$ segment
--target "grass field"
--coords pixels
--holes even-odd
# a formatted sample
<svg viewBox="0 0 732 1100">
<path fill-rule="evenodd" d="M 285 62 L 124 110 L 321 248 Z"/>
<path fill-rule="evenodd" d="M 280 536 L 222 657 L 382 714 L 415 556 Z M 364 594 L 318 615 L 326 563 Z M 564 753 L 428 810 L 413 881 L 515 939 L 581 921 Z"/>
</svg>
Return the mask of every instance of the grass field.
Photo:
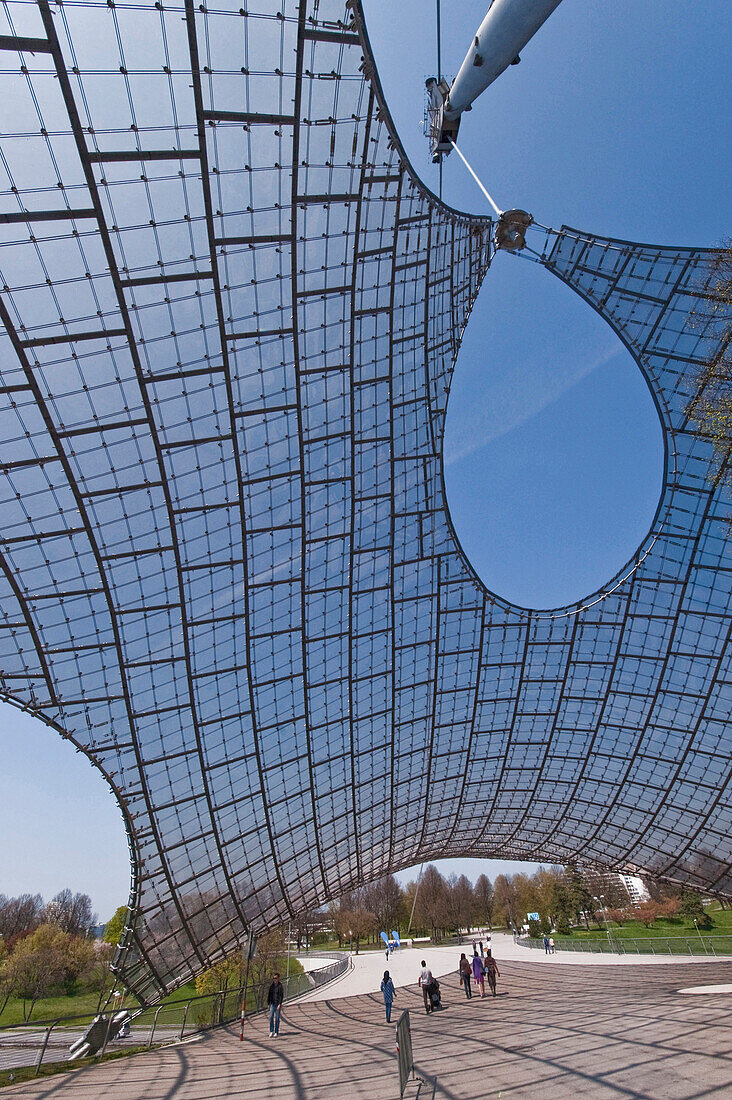
<svg viewBox="0 0 732 1100">
<path fill-rule="evenodd" d="M 669 918 L 659 918 L 648 928 L 638 921 L 629 921 L 621 926 L 609 921 L 610 937 L 604 920 L 599 927 L 591 920 L 589 932 L 584 925 L 574 927 L 570 933 L 565 935 L 554 934 L 555 946 L 560 950 L 574 950 L 607 951 L 621 947 L 630 953 L 643 953 L 691 955 L 732 955 L 732 911 L 721 909 L 717 903 L 705 908 L 714 923 L 712 928 L 699 933 L 692 920 L 681 916 Z"/>
<path fill-rule="evenodd" d="M 81 993 L 73 996 L 55 996 L 39 999 L 35 1004 L 28 1023 L 32 1024 L 36 1021 L 51 1021 L 58 1018 L 80 1016 L 79 1024 L 90 1021 L 98 1012 L 99 997 L 98 993 Z M 23 1001 L 17 998 L 10 998 L 0 1017 L 0 1027 L 24 1023 Z M 190 982 L 165 998 L 164 1003 L 197 996 L 194 982 Z M 138 1006 L 134 998 L 126 998 L 125 1007 Z"/>
<path fill-rule="evenodd" d="M 72 996 L 57 996 L 40 999 L 36 1002 L 29 1020 L 25 1021 L 23 1000 L 11 997 L 0 1016 L 0 1028 L 21 1024 L 33 1025 L 42 1021 L 46 1022 L 73 1017 L 80 1017 L 70 1022 L 70 1026 L 80 1027 L 91 1021 L 98 1011 L 99 999 L 98 994 L 86 993 Z M 179 1028 L 185 1020 L 187 1029 L 197 1026 L 204 1027 L 211 1023 L 218 1004 L 213 995 L 206 1000 L 199 1000 L 186 1011 L 187 1002 L 200 997 L 194 980 L 171 992 L 144 1015 L 144 1020 L 152 1022 L 153 1015 L 162 1004 L 157 1025 L 161 1028 Z M 226 998 L 226 1011 L 230 1016 L 238 1013 L 238 990 L 230 988 Z M 295 958 L 290 959 L 290 974 L 294 978 L 304 971 Z M 123 1007 L 133 1010 L 139 1007 L 136 999 L 127 997 Z M 250 980 L 250 993 L 247 999 L 252 1006 L 258 1003 Z M 285 973 L 286 963 L 284 959 L 273 963 L 273 969 L 278 965 L 281 972 Z"/>
<path fill-rule="evenodd" d="M 658 918 L 653 925 L 647 928 L 639 921 L 630 921 L 621 926 L 609 921 L 612 936 L 617 939 L 632 939 L 666 937 L 693 937 L 698 935 L 692 920 L 680 916 L 670 918 Z M 701 931 L 704 936 L 732 936 L 732 910 L 722 910 L 717 906 L 706 906 L 706 911 L 715 923 L 711 929 Z M 572 928 L 571 938 L 596 938 L 606 932 L 604 920 L 599 927 L 591 920 L 589 933 L 584 926 Z"/>
</svg>

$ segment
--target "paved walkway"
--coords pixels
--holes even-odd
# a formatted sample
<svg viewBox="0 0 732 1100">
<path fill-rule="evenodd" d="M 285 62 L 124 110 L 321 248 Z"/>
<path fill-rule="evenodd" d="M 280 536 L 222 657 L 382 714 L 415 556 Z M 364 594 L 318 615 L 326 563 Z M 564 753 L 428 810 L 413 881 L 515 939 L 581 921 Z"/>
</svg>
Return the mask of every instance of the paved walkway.
<svg viewBox="0 0 732 1100">
<path fill-rule="evenodd" d="M 421 969 L 420 962 L 423 958 L 437 978 L 453 974 L 457 983 L 457 966 L 461 951 L 472 957 L 472 942 L 467 942 L 464 946 L 435 947 L 428 944 L 415 948 L 402 948 L 393 953 L 387 962 L 384 951 L 368 951 L 352 957 L 352 968 L 339 978 L 323 987 L 305 995 L 300 1002 L 331 1000 L 379 991 L 384 970 L 388 969 L 397 989 L 415 983 Z M 559 952 L 548 956 L 543 951 L 515 944 L 511 936 L 494 932 L 492 940 L 492 950 L 500 968 L 502 961 L 521 961 L 551 968 L 580 965 L 621 967 L 634 966 L 680 966 L 709 963 L 707 956 L 620 955 L 585 952 Z"/>
<path fill-rule="evenodd" d="M 413 1049 L 417 1070 L 430 1084 L 408 1086 L 405 1100 L 510 1100 L 691 1100 L 732 1097 L 732 994 L 679 995 L 678 989 L 689 984 L 690 970 L 682 965 L 550 966 L 544 961 L 499 960 L 499 997 L 467 1000 L 449 977 L 443 984 L 444 1012 L 425 1017 L 421 995 L 414 984 L 399 990 L 398 1009 L 411 1008 Z M 199 1041 L 109 1063 L 5 1090 L 3 1100 L 221 1100 L 232 1097 L 254 1100 L 398 1100 L 398 1083 L 393 1023 L 387 1026 L 380 996 L 370 995 L 292 1004 L 285 1011 L 279 1040 L 268 1040 L 263 1016 L 248 1021 L 243 1044 L 234 1028 L 216 1029 Z M 732 962 L 701 962 L 693 967 L 694 984 L 725 985 L 732 983 Z"/>
</svg>

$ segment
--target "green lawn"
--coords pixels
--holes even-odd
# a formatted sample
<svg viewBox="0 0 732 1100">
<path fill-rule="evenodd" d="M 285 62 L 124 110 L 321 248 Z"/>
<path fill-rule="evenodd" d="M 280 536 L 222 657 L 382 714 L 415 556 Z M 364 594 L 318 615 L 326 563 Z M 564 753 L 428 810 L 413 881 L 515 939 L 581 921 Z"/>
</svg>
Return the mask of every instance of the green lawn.
<svg viewBox="0 0 732 1100">
<path fill-rule="evenodd" d="M 98 993 L 81 993 L 74 996 L 55 996 L 41 999 L 36 1002 L 29 1020 L 25 1022 L 22 999 L 11 998 L 0 1016 L 0 1028 L 25 1023 L 31 1024 L 75 1017 L 81 1018 L 71 1021 L 71 1026 L 82 1026 L 87 1023 L 98 1013 Z M 162 1005 L 157 1020 L 157 1028 L 178 1028 L 185 1022 L 187 1031 L 197 1027 L 205 1027 L 212 1023 L 219 1002 L 212 996 L 185 1009 L 189 1001 L 200 996 L 194 980 L 175 990 L 150 1009 L 146 1010 L 138 1026 L 151 1025 L 158 1007 Z M 230 1017 L 238 1014 L 238 990 L 232 989 L 226 994 L 225 1013 Z M 290 960 L 290 972 L 293 978 L 304 971 L 294 957 Z M 124 1007 L 133 1010 L 139 1006 L 134 997 L 126 997 Z M 278 966 L 283 975 L 286 970 L 286 959 L 273 962 L 273 969 Z M 247 1000 L 250 1005 L 257 1003 L 256 997 L 250 995 Z"/>
<path fill-rule="evenodd" d="M 679 916 L 671 918 L 659 918 L 648 928 L 638 921 L 629 921 L 621 927 L 613 922 L 609 922 L 613 938 L 626 939 L 654 937 L 693 937 L 698 935 L 692 920 Z M 718 907 L 710 906 L 705 909 L 712 918 L 714 925 L 710 930 L 702 930 L 702 936 L 732 935 L 732 910 L 722 910 Z M 572 928 L 571 937 L 590 937 L 595 939 L 607 933 L 604 921 L 599 927 L 591 920 L 589 934 L 584 925 Z"/>
<path fill-rule="evenodd" d="M 649 928 L 638 921 L 630 921 L 621 926 L 609 921 L 612 940 L 626 944 L 629 951 L 637 950 L 644 953 L 653 951 L 662 953 L 697 954 L 732 954 L 732 911 L 721 909 L 716 903 L 705 909 L 715 923 L 711 929 L 702 930 L 701 938 L 692 920 L 681 916 L 657 919 Z M 599 927 L 591 920 L 589 932 L 584 925 L 576 927 L 567 935 L 553 935 L 558 948 L 579 949 L 583 943 L 590 949 L 598 950 L 607 949 L 607 927 L 604 922 Z"/>
<path fill-rule="evenodd" d="M 80 993 L 73 996 L 60 995 L 39 999 L 35 1004 L 28 1023 L 32 1024 L 37 1021 L 47 1021 L 80 1015 L 79 1025 L 90 1021 L 98 1011 L 99 997 L 97 993 Z M 11 997 L 0 1017 L 0 1027 L 24 1023 L 23 1000 Z M 194 982 L 190 982 L 165 998 L 164 1003 L 197 996 Z M 125 1007 L 137 1007 L 137 1000 L 127 997 L 125 1001 Z"/>
</svg>

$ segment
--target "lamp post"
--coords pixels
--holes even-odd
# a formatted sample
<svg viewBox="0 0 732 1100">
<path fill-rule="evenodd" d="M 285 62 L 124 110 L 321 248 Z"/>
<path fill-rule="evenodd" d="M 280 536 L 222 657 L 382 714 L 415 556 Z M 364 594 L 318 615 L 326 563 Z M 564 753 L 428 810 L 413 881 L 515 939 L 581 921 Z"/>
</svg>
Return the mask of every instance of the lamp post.
<svg viewBox="0 0 732 1100">
<path fill-rule="evenodd" d="M 698 926 L 697 918 L 693 918 L 693 922 L 694 924 L 701 942 L 704 949 L 705 955 L 709 953 L 704 940 Z"/>
<path fill-rule="evenodd" d="M 616 947 L 613 940 L 608 920 L 604 903 L 605 899 L 603 894 L 593 899 L 597 902 L 601 904 L 601 908 L 606 927 L 606 932 L 608 939 L 609 946 L 611 951 L 615 951 Z"/>
</svg>

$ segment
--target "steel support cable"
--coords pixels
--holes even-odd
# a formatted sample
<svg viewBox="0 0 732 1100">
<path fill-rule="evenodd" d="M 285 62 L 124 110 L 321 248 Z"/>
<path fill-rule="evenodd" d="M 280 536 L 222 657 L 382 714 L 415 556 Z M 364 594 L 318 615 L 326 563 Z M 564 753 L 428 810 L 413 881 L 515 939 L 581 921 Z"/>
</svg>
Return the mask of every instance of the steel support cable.
<svg viewBox="0 0 732 1100">
<path fill-rule="evenodd" d="M 441 17 L 440 0 L 436 0 L 436 41 L 437 63 L 437 76 L 438 84 L 441 79 L 442 74 L 441 69 Z M 442 200 L 443 174 L 443 157 L 440 155 L 438 166 L 439 178 L 438 197 Z"/>
<path fill-rule="evenodd" d="M 457 145 L 454 140 L 450 139 L 450 143 L 455 150 L 467 169 L 495 212 L 496 216 L 500 218 L 503 213 L 499 208 L 471 166 L 462 152 Z"/>
</svg>

